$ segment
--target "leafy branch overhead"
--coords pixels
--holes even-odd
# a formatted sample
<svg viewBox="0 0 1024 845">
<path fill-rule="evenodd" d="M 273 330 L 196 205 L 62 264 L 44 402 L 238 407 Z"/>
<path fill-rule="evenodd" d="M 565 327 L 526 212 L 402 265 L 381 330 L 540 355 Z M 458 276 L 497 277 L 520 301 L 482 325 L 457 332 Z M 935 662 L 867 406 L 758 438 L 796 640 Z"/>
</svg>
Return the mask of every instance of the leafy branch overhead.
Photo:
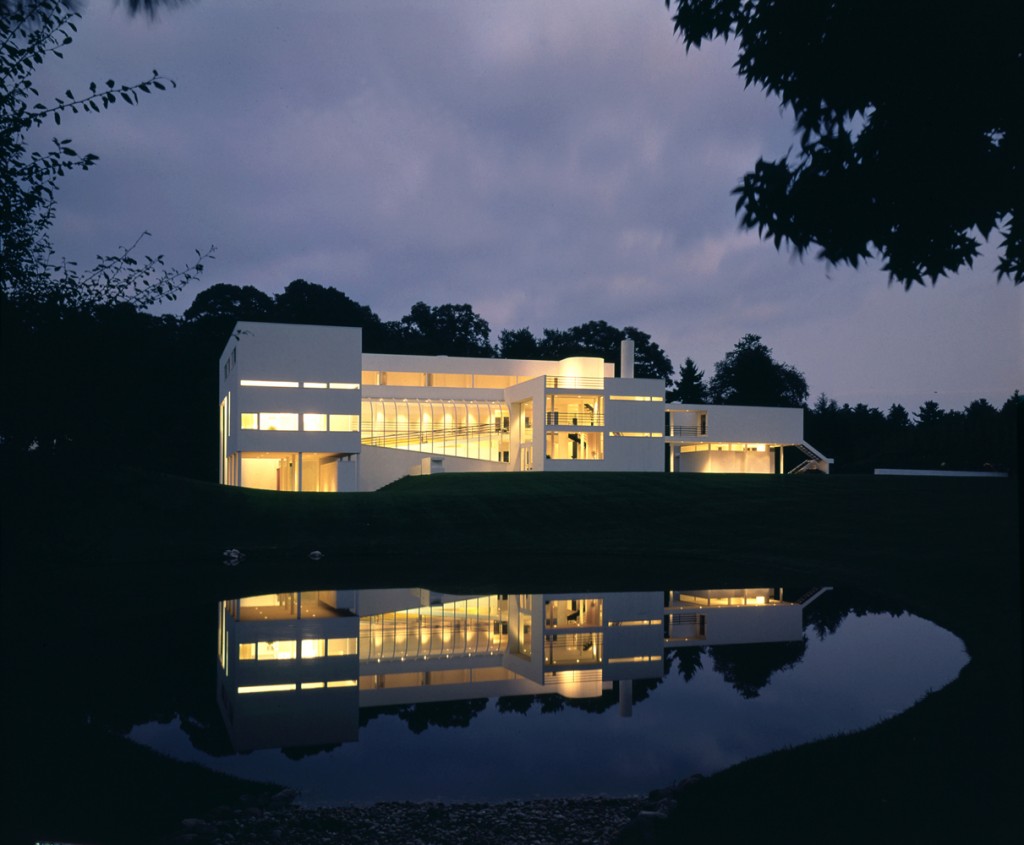
<svg viewBox="0 0 1024 845">
<path fill-rule="evenodd" d="M 99 113 L 120 102 L 132 106 L 139 104 L 140 95 L 175 87 L 175 83 L 154 70 L 149 78 L 135 84 L 119 84 L 112 79 L 88 84 L 87 93 L 78 95 L 70 88 L 44 103 L 32 75 L 47 61 L 63 58 L 63 49 L 73 41 L 78 15 L 61 0 L 38 0 L 32 3 L 4 4 L 0 18 L 0 291 L 5 297 L 47 299 L 80 307 L 126 302 L 141 308 L 175 296 L 178 291 L 201 274 L 204 261 L 212 256 L 213 248 L 197 252 L 196 262 L 179 269 L 164 267 L 163 256 L 137 258 L 135 248 L 148 233 L 139 236 L 133 245 L 108 256 L 98 256 L 96 267 L 80 272 L 74 262 L 56 260 L 49 233 L 55 217 L 59 180 L 71 171 L 87 171 L 99 161 L 97 155 L 77 153 L 70 139 L 54 137 L 48 151 L 40 152 L 31 141 L 31 133 L 52 122 L 59 127 L 68 115 Z"/>
<path fill-rule="evenodd" d="M 801 255 L 814 247 L 826 262 L 855 266 L 876 255 L 891 278 L 909 288 L 971 266 L 980 253 L 981 241 L 999 236 L 997 278 L 1024 282 L 1024 115 L 1020 92 L 1024 90 L 1024 4 L 1017 0 L 984 0 L 968 5 L 950 0 L 817 0 L 810 2 L 759 0 L 665 0 L 687 50 L 711 39 L 737 40 L 737 70 L 748 86 L 757 85 L 793 112 L 799 147 L 778 160 L 760 159 L 735 190 L 741 224 Z"/>
</svg>

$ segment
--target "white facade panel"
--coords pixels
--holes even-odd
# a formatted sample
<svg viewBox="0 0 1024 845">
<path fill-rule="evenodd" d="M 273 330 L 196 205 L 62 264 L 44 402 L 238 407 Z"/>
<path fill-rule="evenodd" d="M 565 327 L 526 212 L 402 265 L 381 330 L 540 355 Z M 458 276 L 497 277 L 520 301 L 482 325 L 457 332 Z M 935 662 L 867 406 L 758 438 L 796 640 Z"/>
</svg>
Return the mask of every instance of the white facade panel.
<svg viewBox="0 0 1024 845">
<path fill-rule="evenodd" d="M 681 411 L 707 414 L 707 425 L 706 440 L 729 442 L 754 442 L 780 444 L 791 444 L 803 442 L 803 408 L 784 408 L 722 405 L 686 405 L 673 403 L 665 406 L 671 417 Z"/>
</svg>

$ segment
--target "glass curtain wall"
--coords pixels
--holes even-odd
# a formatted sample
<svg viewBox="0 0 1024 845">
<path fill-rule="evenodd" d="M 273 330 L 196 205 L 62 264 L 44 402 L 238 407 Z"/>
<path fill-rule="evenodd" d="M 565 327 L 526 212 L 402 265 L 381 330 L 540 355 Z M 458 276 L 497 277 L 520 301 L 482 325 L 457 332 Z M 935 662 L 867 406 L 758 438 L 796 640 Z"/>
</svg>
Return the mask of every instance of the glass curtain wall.
<svg viewBox="0 0 1024 845">
<path fill-rule="evenodd" d="M 359 652 L 361 661 L 397 660 L 458 655 L 500 653 L 506 651 L 508 638 L 508 598 L 491 595 L 365 617 L 360 620 L 360 643 Z"/>
<path fill-rule="evenodd" d="M 493 461 L 509 462 L 509 404 L 498 401 L 485 401 L 369 399 L 362 402 L 361 442 L 365 445 L 378 446 Z"/>
</svg>

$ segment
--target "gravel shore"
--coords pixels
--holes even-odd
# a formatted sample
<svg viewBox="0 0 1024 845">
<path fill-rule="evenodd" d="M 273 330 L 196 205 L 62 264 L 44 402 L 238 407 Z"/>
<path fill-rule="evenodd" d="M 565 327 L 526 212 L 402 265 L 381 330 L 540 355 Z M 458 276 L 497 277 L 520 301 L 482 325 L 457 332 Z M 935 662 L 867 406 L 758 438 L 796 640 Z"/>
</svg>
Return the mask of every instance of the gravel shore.
<svg viewBox="0 0 1024 845">
<path fill-rule="evenodd" d="M 305 808 L 291 803 L 295 795 L 288 789 L 264 806 L 222 807 L 205 819 L 183 819 L 180 832 L 162 841 L 161 845 L 248 845 L 253 842 L 280 845 L 377 845 L 400 842 L 404 845 L 484 845 L 490 843 L 541 845 L 569 842 L 593 845 L 642 841 L 651 827 L 659 825 L 675 804 L 675 793 L 683 784 L 644 796 L 621 798 L 552 799 L 491 804 L 383 803 L 363 807 Z"/>
</svg>

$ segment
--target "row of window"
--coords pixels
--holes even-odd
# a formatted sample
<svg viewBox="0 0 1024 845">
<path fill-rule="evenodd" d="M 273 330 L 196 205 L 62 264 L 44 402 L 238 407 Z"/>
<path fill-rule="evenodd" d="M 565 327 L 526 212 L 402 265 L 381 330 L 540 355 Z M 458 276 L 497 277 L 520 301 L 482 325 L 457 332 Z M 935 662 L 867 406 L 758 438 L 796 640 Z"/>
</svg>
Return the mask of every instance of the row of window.
<svg viewBox="0 0 1024 845">
<path fill-rule="evenodd" d="M 366 386 L 435 387 L 443 388 L 480 389 L 503 389 L 534 378 L 533 376 L 457 373 L 443 373 L 384 371 L 362 371 L 362 384 Z"/>
<path fill-rule="evenodd" d="M 241 686 L 237 689 L 238 694 L 252 694 L 301 690 L 354 687 L 359 683 L 353 679 L 342 680 L 313 682 L 270 684 L 263 685 Z"/>
<path fill-rule="evenodd" d="M 299 431 L 300 419 L 303 431 L 329 432 L 358 432 L 360 428 L 359 414 L 296 413 L 286 412 L 253 412 L 241 414 L 241 430 L 279 431 Z"/>
<path fill-rule="evenodd" d="M 360 390 L 360 385 L 356 383 L 344 382 L 307 382 L 272 380 L 264 380 L 242 379 L 239 384 L 243 387 L 295 388 L 320 389 L 351 390 Z"/>
<path fill-rule="evenodd" d="M 239 643 L 239 660 L 245 661 L 252 660 L 262 661 L 267 660 L 287 660 L 358 655 L 358 638 L 305 639 L 300 641 L 292 640 L 283 640 L 268 642 Z"/>
<path fill-rule="evenodd" d="M 372 386 L 428 387 L 471 389 L 503 389 L 534 378 L 534 376 L 457 373 L 441 373 L 386 371 L 371 371 L 361 371 L 361 385 Z M 360 384 L 348 382 L 320 382 L 276 380 L 241 379 L 240 383 L 242 387 L 294 388 L 318 389 L 359 390 Z M 562 388 L 588 386 L 601 387 L 602 379 L 589 379 L 584 386 L 582 378 L 553 377 L 556 386 Z M 610 395 L 609 399 L 615 401 L 664 402 L 664 396 L 630 395 Z"/>
</svg>

